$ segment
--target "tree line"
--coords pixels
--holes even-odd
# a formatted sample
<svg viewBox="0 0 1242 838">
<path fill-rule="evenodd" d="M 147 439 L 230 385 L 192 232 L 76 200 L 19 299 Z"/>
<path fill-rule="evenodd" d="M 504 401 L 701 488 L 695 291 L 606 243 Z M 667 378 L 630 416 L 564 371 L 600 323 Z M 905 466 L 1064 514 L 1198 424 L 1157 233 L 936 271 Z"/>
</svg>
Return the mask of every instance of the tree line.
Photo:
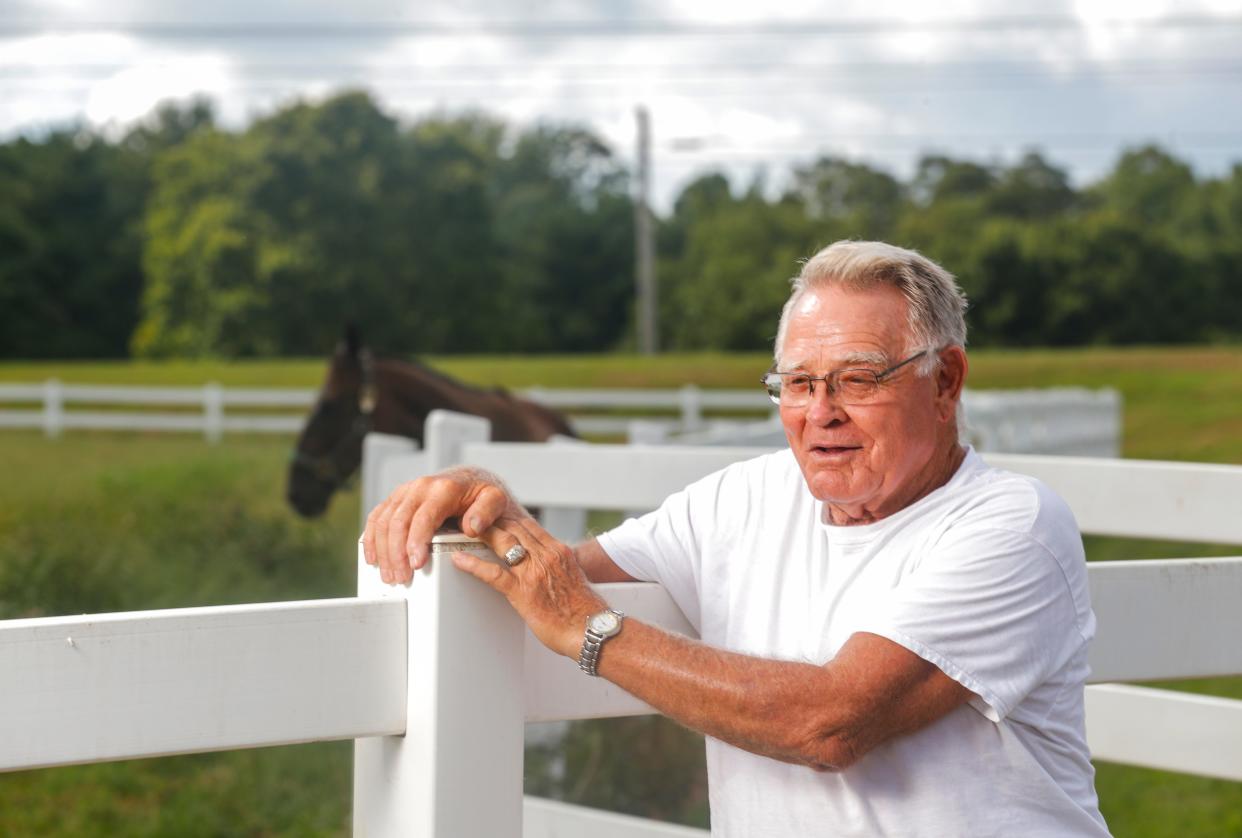
<svg viewBox="0 0 1242 838">
<path fill-rule="evenodd" d="M 628 167 L 598 136 L 580 127 L 545 125 L 519 129 L 485 113 L 434 116 L 403 126 L 363 92 L 346 92 L 319 103 L 294 103 L 235 132 L 219 127 L 208 104 L 166 105 L 119 139 L 72 127 L 0 146 L 0 358 L 318 355 L 328 351 L 346 320 L 360 323 L 371 343 L 390 353 L 604 351 L 633 346 L 633 208 Z M 657 218 L 661 345 L 675 349 L 761 350 L 769 347 L 777 314 L 799 260 L 838 238 L 878 238 L 921 250 L 957 274 L 971 300 L 971 342 L 980 347 L 1235 341 L 1242 331 L 1242 163 L 1220 178 L 1198 178 L 1189 165 L 1154 145 L 1126 150 L 1104 179 L 1077 189 L 1064 171 L 1034 150 L 1009 166 L 925 154 L 910 179 L 837 157 L 819 157 L 795 168 L 785 190 L 769 190 L 760 178 L 739 190 L 721 173 L 706 173 L 684 187 L 667 216 Z"/>
</svg>

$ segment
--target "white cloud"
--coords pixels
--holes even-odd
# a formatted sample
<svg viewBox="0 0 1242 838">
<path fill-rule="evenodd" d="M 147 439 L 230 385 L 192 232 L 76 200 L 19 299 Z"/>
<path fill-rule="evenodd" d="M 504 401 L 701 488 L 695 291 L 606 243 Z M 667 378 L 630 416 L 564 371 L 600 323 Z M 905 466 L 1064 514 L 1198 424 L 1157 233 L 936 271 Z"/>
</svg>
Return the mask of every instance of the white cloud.
<svg viewBox="0 0 1242 838">
<path fill-rule="evenodd" d="M 318 96 L 345 84 L 371 88 L 385 108 L 408 120 L 436 111 L 482 109 L 524 124 L 538 120 L 586 123 L 628 158 L 634 154 L 634 106 L 644 103 L 653 114 L 661 204 L 699 167 L 722 166 L 739 178 L 763 163 L 777 168 L 824 153 L 850 155 L 900 172 L 913 164 L 920 149 L 932 148 L 963 156 L 1011 155 L 1036 144 L 1082 179 L 1097 175 L 1126 143 L 1174 135 L 1174 150 L 1209 172 L 1221 170 L 1242 145 L 1242 100 L 1235 67 L 1242 58 L 1242 26 L 1153 26 L 1150 20 L 1174 15 L 1239 14 L 1230 0 L 1032 0 L 1017 4 L 968 0 L 841 0 L 826 13 L 823 2 L 792 0 L 766 5 L 740 0 L 594 0 L 457 0 L 359 0 L 347 5 L 325 0 L 218 0 L 211 5 L 115 0 L 108 5 L 107 20 L 175 24 L 454 22 L 666 21 L 735 27 L 722 33 L 520 38 L 494 30 L 433 37 L 401 29 L 360 37 L 192 39 L 180 33 L 38 35 L 0 40 L 0 136 L 77 118 L 114 126 L 139 117 L 160 99 L 206 93 L 216 97 L 223 120 L 232 125 L 298 97 Z M 85 22 L 100 19 L 99 5 L 80 0 L 0 0 L 0 19 Z M 1081 20 L 1081 26 L 971 27 L 962 21 L 1021 17 Z M 746 23 L 820 22 L 815 34 L 747 36 Z M 853 20 L 903 22 L 894 31 L 841 34 L 822 29 Z M 673 151 L 670 139 L 701 137 L 698 151 Z M 1209 61 L 1228 61 L 1234 72 L 1202 67 Z M 1195 136 L 1224 132 L 1214 147 Z M 1149 22 L 1119 28 L 1119 18 Z"/>
</svg>

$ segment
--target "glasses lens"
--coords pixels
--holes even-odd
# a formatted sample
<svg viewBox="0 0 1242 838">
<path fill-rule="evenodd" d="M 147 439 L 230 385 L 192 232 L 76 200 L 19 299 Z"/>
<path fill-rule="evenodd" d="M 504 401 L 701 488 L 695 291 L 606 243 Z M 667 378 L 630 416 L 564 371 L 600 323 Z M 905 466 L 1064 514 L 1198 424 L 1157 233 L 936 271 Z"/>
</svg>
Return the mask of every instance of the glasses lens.
<svg viewBox="0 0 1242 838">
<path fill-rule="evenodd" d="M 769 397 L 773 402 L 779 404 L 781 400 L 782 392 L 782 376 L 774 373 L 769 373 L 761 380 Z"/>
<path fill-rule="evenodd" d="M 858 404 L 867 402 L 875 396 L 879 388 L 879 381 L 876 372 L 860 369 L 858 370 L 845 370 L 838 374 L 836 384 L 837 393 L 843 402 L 847 404 Z"/>
</svg>

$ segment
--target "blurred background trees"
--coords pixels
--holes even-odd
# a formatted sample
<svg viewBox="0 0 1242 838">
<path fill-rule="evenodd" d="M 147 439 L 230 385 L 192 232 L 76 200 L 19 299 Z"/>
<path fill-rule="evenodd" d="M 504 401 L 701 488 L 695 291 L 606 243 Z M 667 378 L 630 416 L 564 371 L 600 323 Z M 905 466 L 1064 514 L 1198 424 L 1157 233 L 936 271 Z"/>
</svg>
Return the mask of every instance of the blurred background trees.
<svg viewBox="0 0 1242 838">
<path fill-rule="evenodd" d="M 119 140 L 71 129 L 0 146 L 0 357 L 308 356 L 327 351 L 345 319 L 365 323 L 369 341 L 389 353 L 607 351 L 633 343 L 633 210 L 627 166 L 597 136 L 579 127 L 547 125 L 518 129 L 484 113 L 442 115 L 404 126 L 382 111 L 366 93 L 353 92 L 284 108 L 239 131 L 222 130 L 205 102 L 165 106 Z M 783 190 L 768 189 L 760 179 L 742 190 L 720 174 L 706 173 L 686 185 L 658 226 L 662 346 L 678 349 L 763 350 L 799 260 L 837 238 L 878 238 L 919 249 L 957 273 L 972 301 L 971 342 L 982 347 L 1236 341 L 1242 328 L 1242 164 L 1220 179 L 1198 179 L 1187 164 L 1151 145 L 1126 151 L 1103 180 L 1078 189 L 1056 165 L 1033 150 L 1010 166 L 924 155 L 907 182 L 864 164 L 827 156 L 796 166 Z"/>
</svg>

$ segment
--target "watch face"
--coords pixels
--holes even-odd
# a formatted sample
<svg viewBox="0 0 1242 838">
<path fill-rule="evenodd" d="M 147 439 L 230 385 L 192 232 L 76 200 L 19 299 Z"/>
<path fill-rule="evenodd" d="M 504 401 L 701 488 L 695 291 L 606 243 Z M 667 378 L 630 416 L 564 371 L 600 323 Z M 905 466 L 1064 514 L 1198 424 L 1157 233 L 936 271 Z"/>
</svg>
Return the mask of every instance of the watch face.
<svg viewBox="0 0 1242 838">
<path fill-rule="evenodd" d="M 611 611 L 604 611 L 591 617 L 589 625 L 590 629 L 599 634 L 606 635 L 616 631 L 619 627 L 620 623 L 620 619 L 618 615 Z"/>
</svg>

